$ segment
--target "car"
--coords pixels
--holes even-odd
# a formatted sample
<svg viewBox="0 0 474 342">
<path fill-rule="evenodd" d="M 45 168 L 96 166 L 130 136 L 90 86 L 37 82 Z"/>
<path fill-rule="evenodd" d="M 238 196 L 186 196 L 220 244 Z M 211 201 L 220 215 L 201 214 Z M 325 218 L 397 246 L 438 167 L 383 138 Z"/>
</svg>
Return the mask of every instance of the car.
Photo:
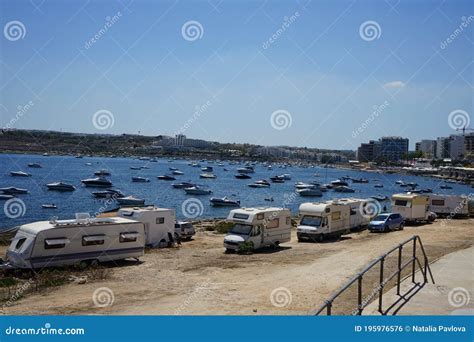
<svg viewBox="0 0 474 342">
<path fill-rule="evenodd" d="M 376 231 L 383 232 L 388 232 L 394 230 L 403 230 L 405 222 L 403 216 L 397 213 L 386 213 L 377 215 L 369 224 L 368 229 L 372 232 Z"/>
<path fill-rule="evenodd" d="M 195 234 L 195 230 L 194 227 L 191 222 L 183 221 L 179 221 L 175 223 L 175 234 L 176 234 L 182 239 L 191 240 L 192 236 L 196 235 Z"/>
</svg>

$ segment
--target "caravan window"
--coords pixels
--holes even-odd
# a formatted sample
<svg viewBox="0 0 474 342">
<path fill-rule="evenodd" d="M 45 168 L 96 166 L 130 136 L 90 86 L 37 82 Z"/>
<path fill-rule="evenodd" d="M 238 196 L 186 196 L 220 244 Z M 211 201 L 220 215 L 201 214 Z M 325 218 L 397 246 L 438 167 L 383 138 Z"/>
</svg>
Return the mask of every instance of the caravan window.
<svg viewBox="0 0 474 342">
<path fill-rule="evenodd" d="M 434 206 L 443 206 L 445 205 L 445 201 L 442 199 L 437 199 L 439 200 L 433 199 L 431 203 Z"/>
<path fill-rule="evenodd" d="M 139 235 L 137 232 L 125 232 L 120 234 L 120 238 L 119 239 L 120 243 L 131 242 L 136 242 Z"/>
<path fill-rule="evenodd" d="M 266 226 L 267 229 L 276 228 L 280 227 L 279 226 L 279 218 L 277 218 L 269 220 Z"/>
<path fill-rule="evenodd" d="M 407 207 L 410 208 L 411 206 L 411 202 L 407 201 L 408 200 L 404 200 L 396 199 L 394 205 L 397 206 Z"/>
<path fill-rule="evenodd" d="M 70 242 L 69 239 L 65 238 L 55 238 L 51 239 L 45 239 L 44 242 L 44 248 L 47 249 L 56 249 L 63 248 Z"/>
<path fill-rule="evenodd" d="M 156 224 L 164 224 L 165 220 L 165 218 L 163 217 L 157 217 L 156 220 Z"/>
<path fill-rule="evenodd" d="M 15 249 L 18 250 L 20 249 L 26 240 L 26 238 L 20 238 L 17 242 L 15 246 Z"/>
<path fill-rule="evenodd" d="M 82 246 L 101 245 L 103 245 L 105 242 L 105 235 L 91 235 L 87 236 L 83 236 L 82 239 Z"/>
<path fill-rule="evenodd" d="M 341 212 L 339 211 L 335 212 L 333 212 L 332 215 L 332 220 L 340 220 L 341 216 Z"/>
<path fill-rule="evenodd" d="M 352 208 L 350 210 L 350 214 L 351 216 L 356 215 L 356 210 Z"/>
</svg>

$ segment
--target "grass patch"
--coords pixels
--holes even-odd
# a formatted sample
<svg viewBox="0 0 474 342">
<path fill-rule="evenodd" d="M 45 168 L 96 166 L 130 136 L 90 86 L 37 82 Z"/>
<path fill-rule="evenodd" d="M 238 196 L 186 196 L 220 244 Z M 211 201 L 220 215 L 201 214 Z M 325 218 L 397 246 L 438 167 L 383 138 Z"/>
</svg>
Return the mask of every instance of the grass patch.
<svg viewBox="0 0 474 342">
<path fill-rule="evenodd" d="M 213 226 L 209 226 L 205 227 L 205 230 L 208 231 L 212 231 L 218 234 L 227 234 L 230 230 L 233 225 L 233 223 L 224 221 L 220 221 Z"/>
</svg>

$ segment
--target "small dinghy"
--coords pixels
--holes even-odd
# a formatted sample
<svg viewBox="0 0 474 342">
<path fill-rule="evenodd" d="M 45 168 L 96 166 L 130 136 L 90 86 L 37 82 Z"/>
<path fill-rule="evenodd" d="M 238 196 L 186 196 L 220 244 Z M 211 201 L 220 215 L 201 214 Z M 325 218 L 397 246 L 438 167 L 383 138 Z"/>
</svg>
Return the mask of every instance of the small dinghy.
<svg viewBox="0 0 474 342">
<path fill-rule="evenodd" d="M 179 170 L 173 170 L 172 173 L 174 175 L 184 175 L 184 172 L 183 172 Z"/>
<path fill-rule="evenodd" d="M 57 209 L 57 206 L 56 205 L 52 203 L 53 204 L 43 204 L 40 206 L 44 209 Z"/>
<path fill-rule="evenodd" d="M 236 200 L 233 200 L 227 197 L 219 198 L 213 197 L 209 199 L 211 206 L 225 206 L 240 207 L 240 201 Z"/>
<path fill-rule="evenodd" d="M 141 182 L 145 183 L 146 182 L 150 182 L 150 179 L 148 178 L 142 177 L 138 177 L 138 176 L 136 177 L 132 177 L 132 182 Z"/>
<path fill-rule="evenodd" d="M 383 184 L 376 184 L 375 183 L 374 188 L 383 188 L 384 187 Z"/>
<path fill-rule="evenodd" d="M 200 173 L 200 178 L 207 179 L 214 179 L 217 177 L 214 174 L 210 173 L 202 173 L 201 175 Z"/>
</svg>

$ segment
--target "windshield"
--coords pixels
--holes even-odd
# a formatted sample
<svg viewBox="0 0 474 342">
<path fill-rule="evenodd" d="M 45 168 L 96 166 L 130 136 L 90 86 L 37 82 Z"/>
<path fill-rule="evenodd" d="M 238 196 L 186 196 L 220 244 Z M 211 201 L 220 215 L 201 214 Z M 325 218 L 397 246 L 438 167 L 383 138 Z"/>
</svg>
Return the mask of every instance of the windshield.
<svg viewBox="0 0 474 342">
<path fill-rule="evenodd" d="M 385 221 L 388 217 L 388 215 L 380 215 L 376 216 L 373 220 L 374 221 Z"/>
<path fill-rule="evenodd" d="M 300 222 L 301 226 L 302 225 L 319 227 L 321 225 L 322 217 L 314 216 L 310 216 L 304 215 Z"/>
<path fill-rule="evenodd" d="M 234 224 L 234 225 L 230 231 L 231 234 L 245 235 L 249 235 L 252 229 L 252 227 L 251 225 L 239 224 Z"/>
</svg>

